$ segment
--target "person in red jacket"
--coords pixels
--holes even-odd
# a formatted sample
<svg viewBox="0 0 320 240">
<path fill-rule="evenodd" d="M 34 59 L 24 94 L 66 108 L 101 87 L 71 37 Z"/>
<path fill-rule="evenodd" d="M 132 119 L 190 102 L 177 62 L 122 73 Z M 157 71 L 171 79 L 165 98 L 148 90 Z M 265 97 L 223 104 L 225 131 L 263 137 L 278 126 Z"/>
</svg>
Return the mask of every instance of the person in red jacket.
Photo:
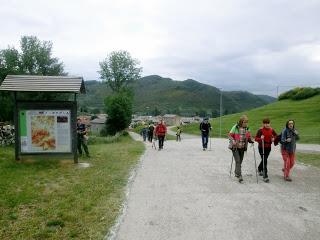
<svg viewBox="0 0 320 240">
<path fill-rule="evenodd" d="M 164 120 L 160 120 L 160 121 L 156 127 L 155 130 L 155 135 L 157 136 L 159 143 L 159 152 L 162 148 L 163 150 L 163 145 L 165 136 L 167 132 L 167 129 L 163 121 Z"/>
<path fill-rule="evenodd" d="M 268 118 L 264 118 L 263 121 L 263 127 L 258 130 L 256 135 L 255 137 L 255 141 L 259 143 L 258 147 L 261 158 L 261 161 L 258 167 L 259 175 L 263 177 L 264 182 L 269 182 L 267 164 L 267 160 L 271 150 L 271 146 L 274 142 L 277 136 L 276 132 L 271 128 L 270 123 L 270 119 Z"/>
</svg>

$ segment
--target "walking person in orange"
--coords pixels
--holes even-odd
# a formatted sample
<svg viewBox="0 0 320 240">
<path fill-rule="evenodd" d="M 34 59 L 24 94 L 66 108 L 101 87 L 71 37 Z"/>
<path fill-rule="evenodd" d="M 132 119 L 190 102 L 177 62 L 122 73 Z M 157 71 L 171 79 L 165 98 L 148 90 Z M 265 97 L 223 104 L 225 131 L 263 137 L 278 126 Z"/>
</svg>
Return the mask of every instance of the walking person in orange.
<svg viewBox="0 0 320 240">
<path fill-rule="evenodd" d="M 286 128 L 282 131 L 281 136 L 281 142 L 280 140 L 281 146 L 281 152 L 284 163 L 284 169 L 283 167 L 284 176 L 284 180 L 286 181 L 290 181 L 291 183 L 292 179 L 290 177 L 290 172 L 293 167 L 295 162 L 295 158 L 296 142 L 299 138 L 298 132 L 295 128 L 295 124 L 294 120 L 288 120 L 286 124 Z"/>
<path fill-rule="evenodd" d="M 160 121 L 156 127 L 155 130 L 155 135 L 157 136 L 159 143 L 159 150 L 158 148 L 159 152 L 162 148 L 163 150 L 163 145 L 166 133 L 167 133 L 167 129 L 163 121 L 164 120 L 160 120 Z"/>
</svg>

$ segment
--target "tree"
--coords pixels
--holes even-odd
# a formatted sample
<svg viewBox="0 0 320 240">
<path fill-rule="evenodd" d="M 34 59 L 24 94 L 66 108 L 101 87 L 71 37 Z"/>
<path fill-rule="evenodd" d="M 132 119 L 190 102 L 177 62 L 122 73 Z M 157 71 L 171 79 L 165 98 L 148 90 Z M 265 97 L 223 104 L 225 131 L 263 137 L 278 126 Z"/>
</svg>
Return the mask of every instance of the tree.
<svg viewBox="0 0 320 240">
<path fill-rule="evenodd" d="M 101 70 L 99 71 L 101 78 L 105 80 L 114 93 L 120 92 L 122 89 L 127 87 L 131 83 L 141 77 L 142 68 L 138 67 L 139 61 L 132 58 L 129 52 L 125 51 L 115 51 L 110 53 L 104 61 L 99 63 Z"/>
<path fill-rule="evenodd" d="M 133 95 L 123 90 L 123 91 L 113 95 L 107 97 L 105 101 L 106 107 L 106 111 L 108 115 L 107 121 L 106 124 L 106 130 L 107 134 L 114 135 L 118 132 L 123 130 L 128 127 L 131 121 L 132 113 L 132 111 Z"/>
<path fill-rule="evenodd" d="M 52 43 L 49 41 L 45 41 L 41 42 L 36 36 L 23 36 L 20 41 L 20 52 L 12 46 L 5 49 L 0 50 L 0 84 L 8 74 L 19 74 L 42 75 L 68 75 L 64 71 L 63 63 L 56 58 L 52 58 Z M 10 93 L 0 91 L 0 121 L 10 121 L 13 117 L 13 97 Z M 29 95 L 34 100 L 49 100 L 57 98 L 56 94 L 40 93 L 36 95 L 33 93 L 31 94 L 23 94 L 22 98 L 27 99 Z"/>
<path fill-rule="evenodd" d="M 106 124 L 106 130 L 107 134 L 114 135 L 116 132 L 121 131 L 128 127 L 131 121 L 132 113 L 133 95 L 133 91 L 127 86 L 131 83 L 139 79 L 141 74 L 142 68 L 136 66 L 139 64 L 138 60 L 132 58 L 128 51 L 115 51 L 108 55 L 108 57 L 104 61 L 99 63 L 101 70 L 99 71 L 101 78 L 106 80 L 106 82 L 113 92 L 113 94 L 105 99 L 106 110 L 108 117 Z"/>
</svg>

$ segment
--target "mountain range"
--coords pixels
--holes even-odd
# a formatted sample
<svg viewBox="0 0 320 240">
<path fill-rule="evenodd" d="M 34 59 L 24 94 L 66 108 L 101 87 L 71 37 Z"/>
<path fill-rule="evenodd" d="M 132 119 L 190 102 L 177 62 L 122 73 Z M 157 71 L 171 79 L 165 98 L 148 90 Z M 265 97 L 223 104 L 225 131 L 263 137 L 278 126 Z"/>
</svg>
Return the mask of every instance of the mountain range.
<svg viewBox="0 0 320 240">
<path fill-rule="evenodd" d="M 204 115 L 209 115 L 213 117 L 220 115 L 220 98 L 222 98 L 222 115 L 239 112 L 268 104 L 276 100 L 275 98 L 265 95 L 255 95 L 246 91 L 220 91 L 218 88 L 189 79 L 184 81 L 175 81 L 169 78 L 164 78 L 157 75 L 152 75 L 141 78 L 132 84 L 134 95 L 133 113 L 142 114 L 155 115 L 169 113 L 179 114 L 183 116 Z M 104 98 L 112 93 L 106 83 L 93 80 L 85 82 L 87 94 L 79 96 L 79 109 L 90 111 L 104 110 Z"/>
</svg>

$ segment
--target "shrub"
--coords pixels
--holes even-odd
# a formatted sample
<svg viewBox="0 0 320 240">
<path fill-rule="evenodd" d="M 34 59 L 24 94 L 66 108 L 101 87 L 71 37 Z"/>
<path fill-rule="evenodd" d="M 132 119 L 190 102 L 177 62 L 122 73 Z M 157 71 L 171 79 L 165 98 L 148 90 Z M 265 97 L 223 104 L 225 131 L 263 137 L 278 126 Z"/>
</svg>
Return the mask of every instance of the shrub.
<svg viewBox="0 0 320 240">
<path fill-rule="evenodd" d="M 314 88 L 307 87 L 303 88 L 295 88 L 291 90 L 281 94 L 278 98 L 278 100 L 290 99 L 295 100 L 301 100 L 309 98 L 314 96 L 320 94 L 320 88 Z"/>
</svg>

